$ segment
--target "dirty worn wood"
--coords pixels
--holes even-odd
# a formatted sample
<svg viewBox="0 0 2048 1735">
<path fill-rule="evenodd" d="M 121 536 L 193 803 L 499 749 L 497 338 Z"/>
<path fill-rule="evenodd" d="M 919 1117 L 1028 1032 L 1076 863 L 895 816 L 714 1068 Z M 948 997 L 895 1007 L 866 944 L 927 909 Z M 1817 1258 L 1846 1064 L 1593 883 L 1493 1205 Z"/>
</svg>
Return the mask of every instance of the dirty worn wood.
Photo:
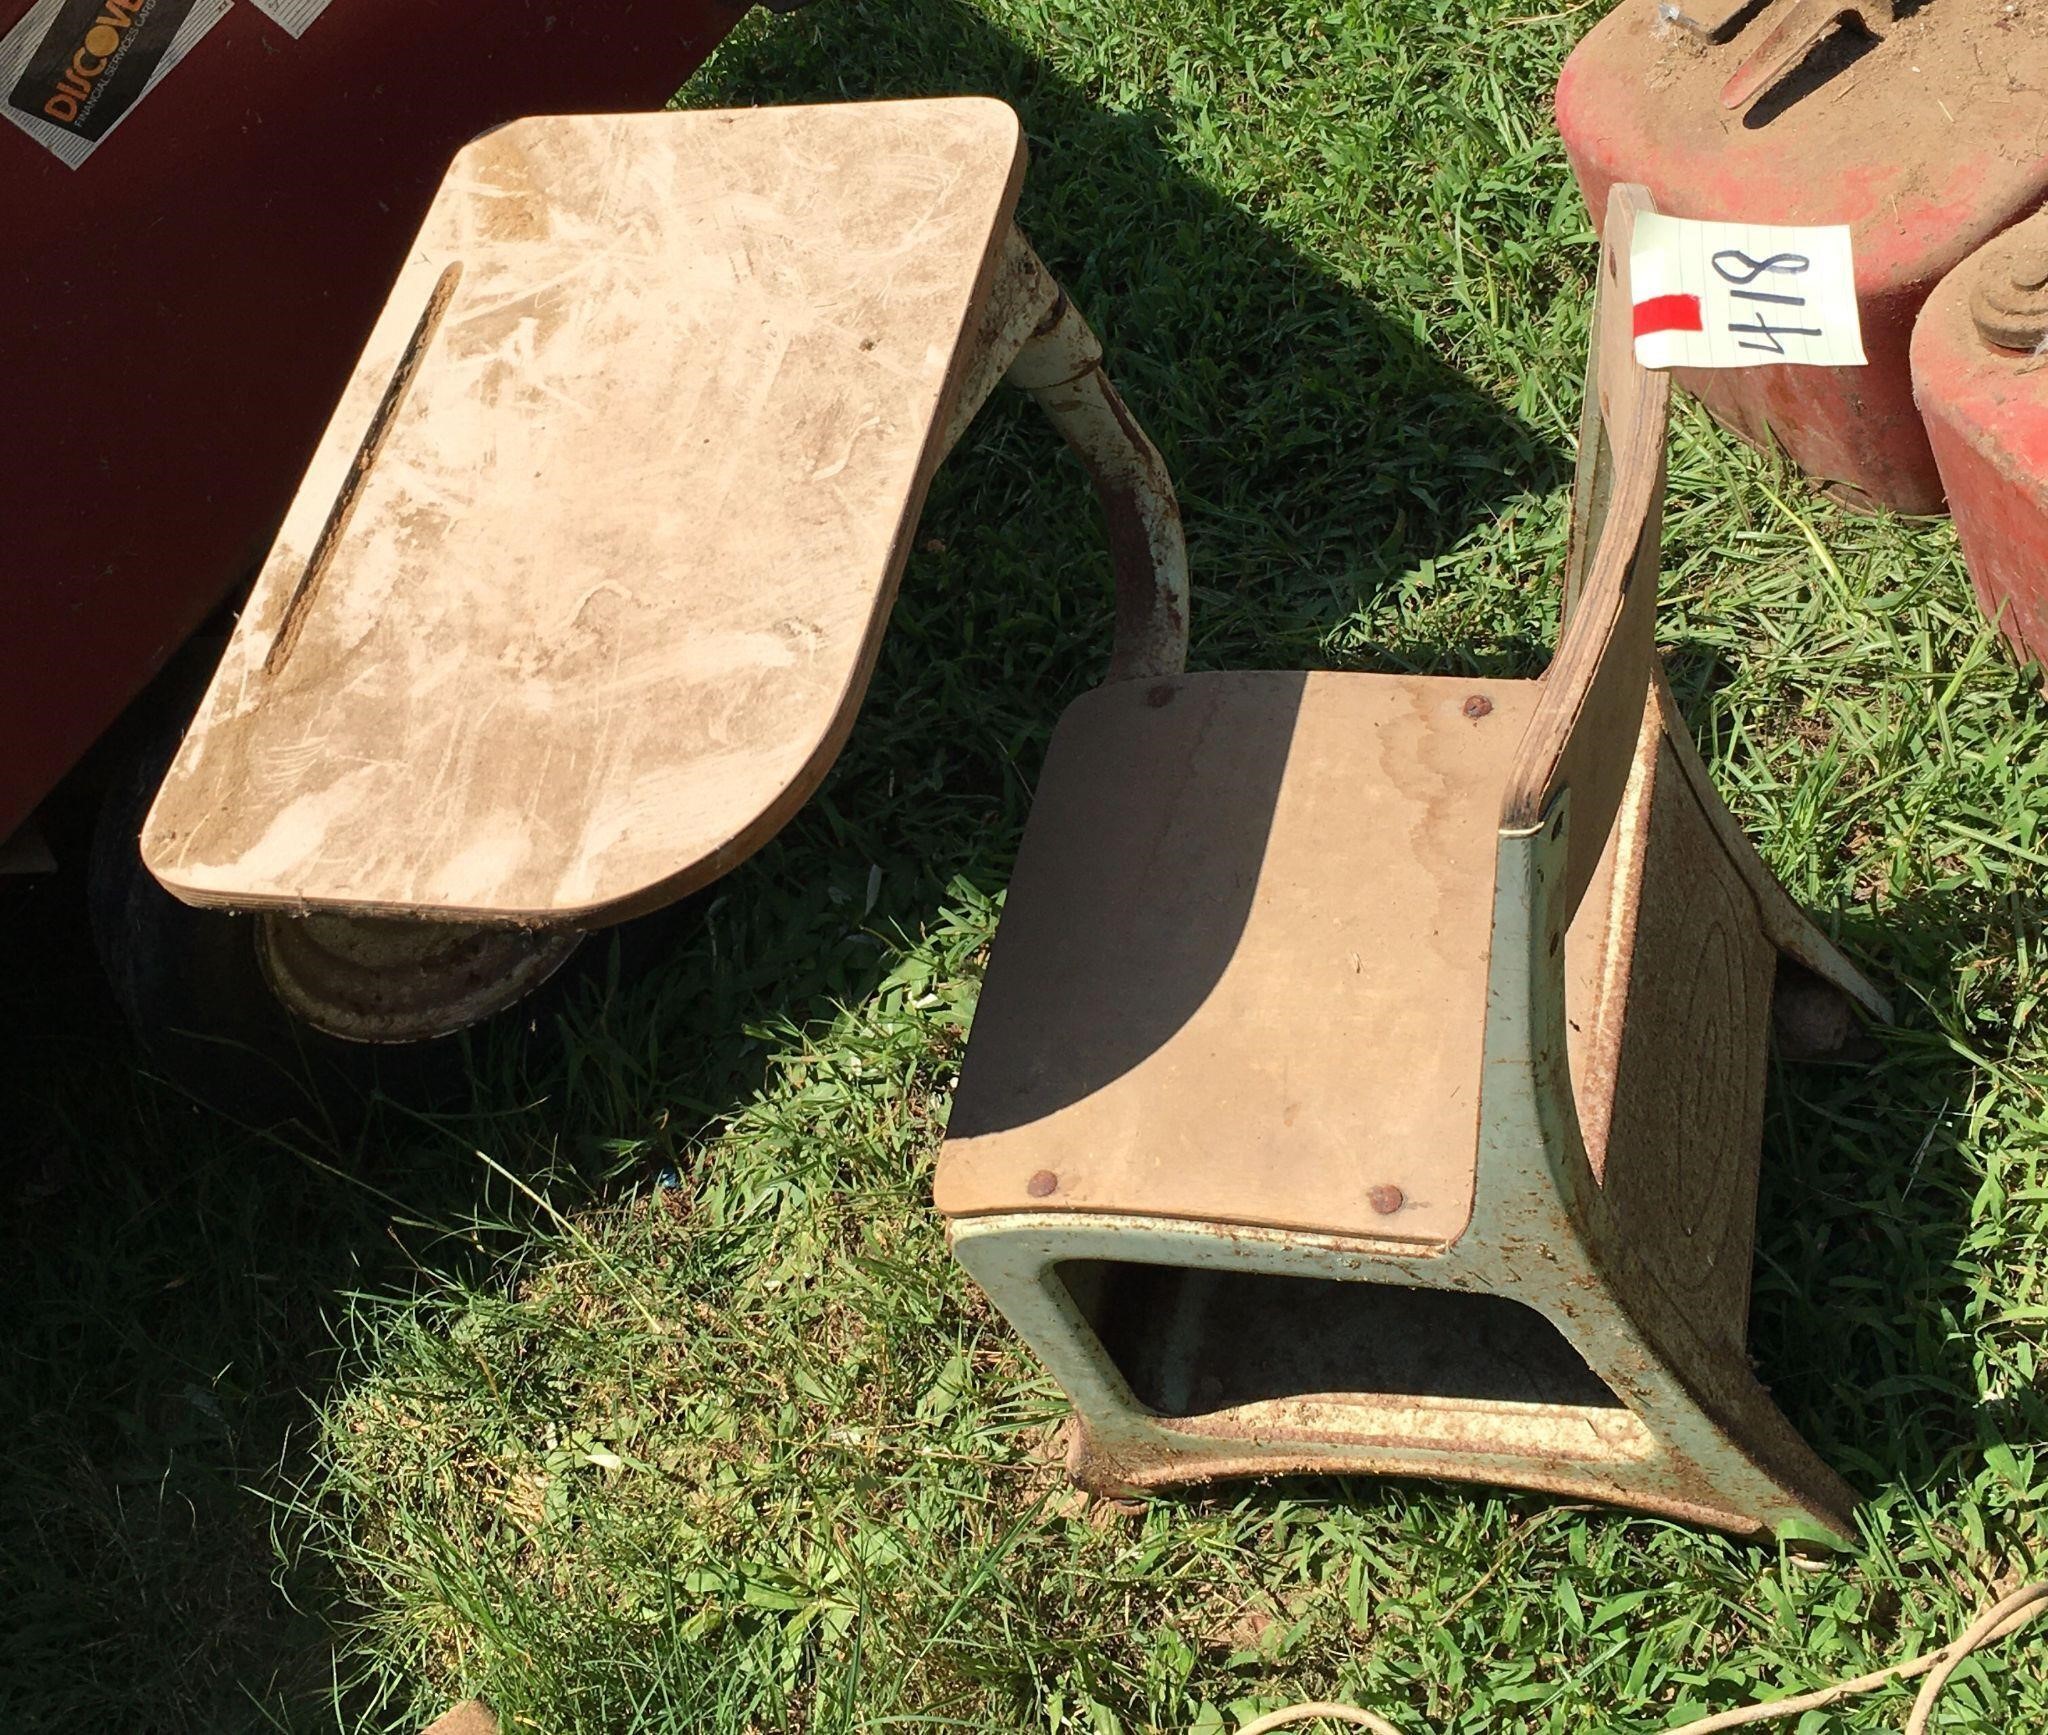
<svg viewBox="0 0 2048 1735">
<path fill-rule="evenodd" d="M 1491 802 L 1535 702 L 1535 682 L 1236 672 L 1101 689 L 1071 706 L 1054 736 L 1008 896 L 934 1187 L 938 1209 L 952 1217 L 1044 1209 L 1132 1212 L 1430 1243 L 1455 1239 L 1471 1212 L 1495 847 Z M 1617 1020 L 1627 961 L 1610 943 L 1612 848 L 1567 948 L 1574 1047 Z"/>
<path fill-rule="evenodd" d="M 717 876 L 785 822 L 829 766 L 861 700 L 1017 188 L 1025 155 L 1015 115 L 990 99 L 522 120 L 460 152 L 279 535 L 213 687 L 150 816 L 143 847 L 151 871 L 186 900 L 524 922 L 605 922 L 654 906 Z"/>
<path fill-rule="evenodd" d="M 1230 672 L 1102 688 L 1068 710 L 1051 747 L 994 952 L 936 1183 L 938 1208 L 952 1216 L 1037 1208 L 1124 1211 L 1441 1243 L 1459 1234 L 1470 1210 L 1495 841 L 1493 804 L 1474 794 L 1499 787 L 1537 692 L 1532 682 Z"/>
<path fill-rule="evenodd" d="M 420 1735 L 500 1735 L 499 1724 L 494 1714 L 482 1700 L 470 1699 L 457 1704 L 421 1730 Z"/>
<path fill-rule="evenodd" d="M 1585 571 L 1508 783 L 1499 818 L 1503 831 L 1527 831 L 1545 822 L 1561 789 L 1571 789 L 1569 866 L 1564 907 L 1575 910 L 1603 850 L 1628 775 L 1643 704 L 1655 667 L 1654 634 L 1669 378 L 1634 365 L 1627 260 L 1635 213 L 1649 204 L 1639 187 L 1618 184 L 1610 197 L 1593 337 L 1601 427 L 1582 431 L 1596 440 L 1574 498 L 1580 509 L 1597 508 L 1599 517 L 1574 530 L 1574 563 Z M 1606 487 L 1589 486 L 1585 478 L 1605 472 Z"/>
</svg>

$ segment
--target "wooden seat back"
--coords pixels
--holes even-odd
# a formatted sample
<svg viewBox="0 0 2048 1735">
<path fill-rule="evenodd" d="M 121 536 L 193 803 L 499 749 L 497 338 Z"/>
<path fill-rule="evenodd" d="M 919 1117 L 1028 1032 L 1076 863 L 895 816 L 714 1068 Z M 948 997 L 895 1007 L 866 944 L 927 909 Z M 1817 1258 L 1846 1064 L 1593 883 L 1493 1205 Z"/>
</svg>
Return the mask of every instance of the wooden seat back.
<svg viewBox="0 0 2048 1735">
<path fill-rule="evenodd" d="M 1499 824 L 1504 833 L 1527 833 L 1550 821 L 1561 794 L 1570 792 L 1563 920 L 1568 923 L 1595 871 L 1619 807 L 1639 737 L 1643 706 L 1656 669 L 1654 635 L 1669 398 L 1669 375 L 1641 368 L 1634 356 L 1628 260 L 1635 215 L 1654 208 L 1645 188 L 1623 183 L 1611 191 L 1599 273 L 1565 583 L 1565 616 L 1560 641 L 1509 778 Z"/>
</svg>

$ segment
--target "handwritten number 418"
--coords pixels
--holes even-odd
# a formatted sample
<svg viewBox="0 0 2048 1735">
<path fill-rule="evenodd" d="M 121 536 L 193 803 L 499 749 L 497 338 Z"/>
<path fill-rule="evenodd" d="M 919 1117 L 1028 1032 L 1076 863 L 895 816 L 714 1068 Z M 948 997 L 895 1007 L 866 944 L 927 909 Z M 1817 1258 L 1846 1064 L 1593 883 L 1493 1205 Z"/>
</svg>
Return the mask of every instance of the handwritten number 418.
<svg viewBox="0 0 2048 1735">
<path fill-rule="evenodd" d="M 1760 262 L 1740 250 L 1724 249 L 1712 255 L 1711 262 L 1716 273 L 1731 286 L 1730 298 L 1777 306 L 1800 307 L 1807 305 L 1803 296 L 1758 289 L 1752 286 L 1767 273 L 1793 277 L 1810 269 L 1810 258 L 1796 253 L 1777 253 Z M 1771 325 L 1761 309 L 1752 323 L 1731 321 L 1727 329 L 1733 334 L 1752 334 L 1739 340 L 1740 349 L 1767 350 L 1779 355 L 1787 353 L 1778 338 L 1788 335 L 1821 337 L 1822 329 Z"/>
</svg>

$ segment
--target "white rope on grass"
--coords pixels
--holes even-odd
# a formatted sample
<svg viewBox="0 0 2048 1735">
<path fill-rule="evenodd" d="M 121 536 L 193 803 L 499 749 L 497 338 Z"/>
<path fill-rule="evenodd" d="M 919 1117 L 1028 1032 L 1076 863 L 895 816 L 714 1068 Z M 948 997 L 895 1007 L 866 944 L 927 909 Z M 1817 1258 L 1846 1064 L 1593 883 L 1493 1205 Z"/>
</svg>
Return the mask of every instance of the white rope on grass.
<svg viewBox="0 0 2048 1735">
<path fill-rule="evenodd" d="M 1346 1723 L 1367 1729 L 1373 1735 L 1401 1735 L 1400 1731 L 1380 1717 L 1361 1709 L 1328 1702 L 1307 1702 L 1262 1716 L 1238 1730 L 1237 1735 L 1266 1735 L 1270 1731 L 1307 1721 L 1319 1719 Z"/>
<path fill-rule="evenodd" d="M 2048 1611 L 2048 1580 L 2015 1591 L 1986 1609 L 1962 1635 L 1944 1647 L 1893 1666 L 1800 1695 L 1731 1709 L 1660 1733 L 1664 1735 L 1708 1735 L 1796 1716 L 1897 1682 L 1925 1676 L 1902 1735 L 1924 1735 L 1933 1710 L 1951 1675 L 1969 1656 L 2023 1628 Z M 1271 1731 L 1317 1720 L 1340 1722 L 1368 1730 L 1373 1735 L 1404 1735 L 1393 1723 L 1360 1708 L 1325 1702 L 1306 1702 L 1261 1716 L 1241 1728 L 1236 1735 L 1268 1735 Z"/>
</svg>

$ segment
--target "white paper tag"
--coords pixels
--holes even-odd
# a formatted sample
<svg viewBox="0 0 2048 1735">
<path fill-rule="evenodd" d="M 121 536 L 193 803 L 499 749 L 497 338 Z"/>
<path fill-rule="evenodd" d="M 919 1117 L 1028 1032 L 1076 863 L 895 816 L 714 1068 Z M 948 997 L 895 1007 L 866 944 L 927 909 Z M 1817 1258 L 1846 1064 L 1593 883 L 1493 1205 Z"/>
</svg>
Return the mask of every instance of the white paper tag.
<svg viewBox="0 0 2048 1735">
<path fill-rule="evenodd" d="M 284 29 L 296 39 L 303 36 L 326 8 L 331 0 L 251 0 L 252 4 Z"/>
<path fill-rule="evenodd" d="M 1630 258 L 1636 360 L 1645 368 L 1739 368 L 1764 365 L 1864 366 L 1849 226 L 1803 227 L 1686 220 L 1648 211 L 1636 216 Z"/>
</svg>

